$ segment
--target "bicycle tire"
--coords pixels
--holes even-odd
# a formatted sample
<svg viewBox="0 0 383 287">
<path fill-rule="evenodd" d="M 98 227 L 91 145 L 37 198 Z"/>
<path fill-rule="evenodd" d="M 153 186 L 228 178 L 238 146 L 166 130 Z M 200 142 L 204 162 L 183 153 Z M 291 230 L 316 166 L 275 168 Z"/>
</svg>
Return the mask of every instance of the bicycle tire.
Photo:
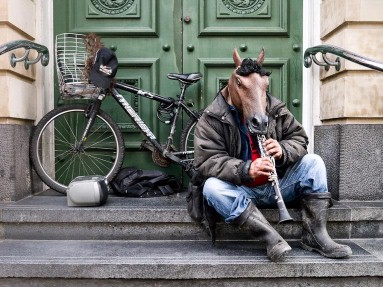
<svg viewBox="0 0 383 287">
<path fill-rule="evenodd" d="M 48 113 L 39 121 L 32 134 L 30 144 L 30 156 L 34 169 L 42 181 L 51 188 L 61 193 L 66 194 L 66 190 L 69 183 L 77 176 L 98 175 L 105 176 L 110 182 L 120 169 L 124 158 L 124 140 L 121 132 L 118 126 L 110 116 L 101 110 L 99 112 L 91 129 L 82 150 L 75 150 L 76 141 L 83 133 L 83 128 L 88 120 L 86 116 L 89 105 L 81 104 L 70 104 L 53 110 Z M 52 157 L 49 163 L 44 157 L 47 152 L 54 152 L 54 163 Z M 52 165 L 54 165 L 54 176 L 52 173 Z"/>
<path fill-rule="evenodd" d="M 180 142 L 180 151 L 185 152 L 193 152 L 189 155 L 186 155 L 186 160 L 190 161 L 191 165 L 193 163 L 194 157 L 194 132 L 195 126 L 197 123 L 203 112 L 203 110 L 201 110 L 196 113 L 197 117 L 197 118 L 193 117 L 189 118 L 189 119 L 186 123 L 181 133 Z"/>
</svg>

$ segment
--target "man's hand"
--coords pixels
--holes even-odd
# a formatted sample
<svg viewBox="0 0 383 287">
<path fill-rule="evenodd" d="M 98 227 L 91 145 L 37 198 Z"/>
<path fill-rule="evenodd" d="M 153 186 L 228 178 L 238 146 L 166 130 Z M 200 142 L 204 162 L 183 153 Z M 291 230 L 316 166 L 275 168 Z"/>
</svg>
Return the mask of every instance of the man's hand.
<svg viewBox="0 0 383 287">
<path fill-rule="evenodd" d="M 265 176 L 268 177 L 273 170 L 274 170 L 273 165 L 269 157 L 265 157 L 261 158 L 258 158 L 250 164 L 249 175 L 252 179 L 256 179 L 256 178 Z"/>
<path fill-rule="evenodd" d="M 281 159 L 282 155 L 282 149 L 278 141 L 275 140 L 271 138 L 269 138 L 264 142 L 264 146 L 266 153 L 270 156 L 272 156 L 277 160 Z"/>
</svg>

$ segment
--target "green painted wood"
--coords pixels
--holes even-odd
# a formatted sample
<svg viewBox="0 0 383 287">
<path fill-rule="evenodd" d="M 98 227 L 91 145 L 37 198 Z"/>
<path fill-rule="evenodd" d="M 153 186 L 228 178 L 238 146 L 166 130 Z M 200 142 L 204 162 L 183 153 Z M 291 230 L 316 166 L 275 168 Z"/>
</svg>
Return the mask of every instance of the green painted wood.
<svg viewBox="0 0 383 287">
<path fill-rule="evenodd" d="M 119 70 L 116 78 L 172 98 L 180 92 L 177 82 L 168 80 L 166 75 L 171 72 L 202 72 L 204 77 L 200 84 L 192 86 L 187 93 L 187 98 L 195 105 L 195 109 L 201 109 L 211 102 L 217 92 L 225 83 L 234 68 L 231 57 L 234 47 L 238 48 L 242 57 L 256 57 L 263 46 L 266 51 L 265 68 L 272 71 L 270 89 L 273 94 L 286 102 L 293 113 L 301 120 L 301 105 L 293 106 L 293 102 L 302 102 L 302 50 L 302 0 L 256 0 L 244 1 L 222 0 L 130 0 L 112 1 L 90 0 L 54 0 L 54 24 L 55 34 L 66 32 L 85 33 L 93 32 L 102 37 L 105 46 L 115 49 L 119 60 Z M 111 100 L 106 100 L 104 108 L 118 123 L 124 134 L 128 150 L 125 165 L 138 164 L 143 168 L 158 168 L 138 151 L 139 145 L 143 138 L 121 110 Z M 138 98 L 133 95 L 126 95 L 132 105 L 163 143 L 166 139 L 170 127 L 160 123 L 156 116 L 157 104 L 147 99 Z M 179 168 L 173 167 L 170 171 L 179 172 Z M 178 136 L 174 141 L 178 143 Z"/>
<path fill-rule="evenodd" d="M 166 74 L 173 72 L 182 72 L 181 60 L 182 34 L 182 26 L 180 22 L 182 2 L 175 0 L 165 0 L 160 1 L 150 0 L 101 1 L 97 0 L 63 0 L 54 2 L 54 21 L 55 35 L 63 32 L 86 33 L 94 32 L 101 37 L 106 47 L 115 49 L 119 62 L 119 68 L 116 79 L 134 84 L 144 89 L 169 97 L 175 97 L 179 91 L 178 82 L 167 79 Z M 143 137 L 137 130 L 126 115 L 112 99 L 107 99 L 103 107 L 118 123 L 124 134 L 127 150 L 125 165 L 138 164 L 143 168 L 153 168 L 153 164 L 147 160 L 143 160 L 142 153 L 138 152 Z M 125 94 L 131 104 L 155 134 L 162 142 L 166 142 L 169 126 L 159 123 L 156 117 L 157 103 L 134 95 Z M 58 105 L 66 102 L 59 101 Z"/>
<path fill-rule="evenodd" d="M 190 17 L 190 22 L 184 24 L 184 31 L 183 67 L 185 72 L 198 70 L 204 74 L 198 96 L 195 100 L 200 107 L 206 106 L 215 96 L 217 91 L 225 82 L 231 74 L 234 67 L 231 56 L 234 48 L 238 49 L 242 58 L 250 57 L 256 58 L 261 48 L 265 47 L 266 55 L 264 67 L 272 72 L 270 79 L 270 90 L 272 94 L 286 102 L 288 106 L 298 119 L 301 120 L 301 104 L 296 107 L 293 103 L 301 103 L 302 99 L 302 4 L 302 0 L 257 0 L 245 1 L 223 0 L 183 0 L 183 17 Z"/>
</svg>

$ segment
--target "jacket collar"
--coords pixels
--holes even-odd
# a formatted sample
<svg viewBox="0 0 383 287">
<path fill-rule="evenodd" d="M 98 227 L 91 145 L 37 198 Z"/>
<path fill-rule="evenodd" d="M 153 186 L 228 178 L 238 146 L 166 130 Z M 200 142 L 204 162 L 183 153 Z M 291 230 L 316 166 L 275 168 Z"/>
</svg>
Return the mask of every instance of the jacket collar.
<svg viewBox="0 0 383 287">
<path fill-rule="evenodd" d="M 223 120 L 226 118 L 231 116 L 231 111 L 230 106 L 220 91 L 217 95 L 213 102 L 206 108 L 206 112 L 215 117 L 220 118 Z"/>
<path fill-rule="evenodd" d="M 266 113 L 267 113 L 269 117 L 271 117 L 277 114 L 280 116 L 281 115 L 285 114 L 287 111 L 286 104 L 277 98 L 273 96 L 268 92 L 267 93 L 267 99 L 268 105 L 267 103 Z"/>
</svg>

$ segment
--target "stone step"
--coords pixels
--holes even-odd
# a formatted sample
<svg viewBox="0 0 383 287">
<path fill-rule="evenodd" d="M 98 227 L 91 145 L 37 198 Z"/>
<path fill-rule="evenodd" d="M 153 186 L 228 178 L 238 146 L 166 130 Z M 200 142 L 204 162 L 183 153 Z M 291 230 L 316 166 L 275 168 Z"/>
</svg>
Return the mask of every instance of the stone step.
<svg viewBox="0 0 383 287">
<path fill-rule="evenodd" d="M 124 241 L 116 240 L 0 240 L 0 286 L 40 286 L 154 286 L 158 287 L 165 286 L 266 286 L 270 287 L 285 286 L 349 286 L 382 286 L 383 278 L 383 239 L 353 239 L 340 242 L 350 245 L 354 253 L 349 259 L 328 259 L 317 254 L 300 249 L 296 240 L 288 240 L 293 249 L 283 263 L 273 263 L 268 260 L 263 246 L 257 242 L 247 241 L 218 241 L 214 246 L 208 241 L 167 240 L 163 241 L 131 240 Z"/>
<path fill-rule="evenodd" d="M 151 198 L 127 198 L 110 196 L 107 203 L 103 206 L 97 207 L 67 207 L 65 196 L 54 194 L 32 196 L 13 203 L 0 203 L 0 238 L 9 239 L 52 240 L 62 239 L 73 240 L 195 240 L 208 240 L 209 238 L 206 228 L 195 222 L 187 215 L 185 193 L 172 196 Z M 347 239 L 352 238 L 383 238 L 383 202 L 361 202 L 336 202 L 329 212 L 328 231 L 333 238 Z M 278 210 L 270 209 L 261 210 L 266 217 L 286 239 L 299 239 L 301 232 L 301 215 L 299 209 L 289 209 L 290 213 L 295 222 L 286 224 L 277 224 L 278 218 Z M 217 238 L 226 240 L 247 239 L 252 238 L 244 231 L 238 232 L 237 228 L 221 223 L 217 229 Z"/>
</svg>

